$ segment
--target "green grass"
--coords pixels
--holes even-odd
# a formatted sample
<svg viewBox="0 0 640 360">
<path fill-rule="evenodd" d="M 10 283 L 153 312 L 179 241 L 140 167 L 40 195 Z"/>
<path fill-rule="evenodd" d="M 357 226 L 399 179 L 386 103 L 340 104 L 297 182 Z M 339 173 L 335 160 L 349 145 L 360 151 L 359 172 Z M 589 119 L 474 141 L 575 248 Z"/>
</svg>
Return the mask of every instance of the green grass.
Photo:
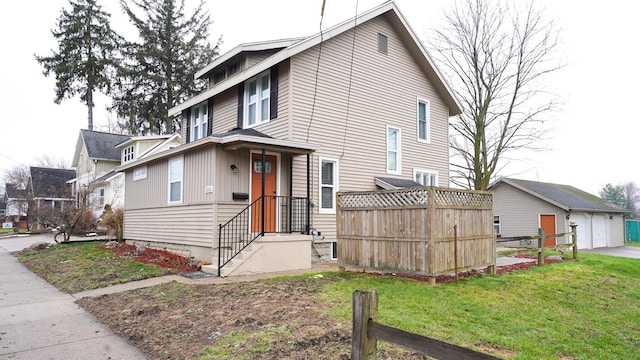
<svg viewBox="0 0 640 360">
<path fill-rule="evenodd" d="M 629 241 L 625 243 L 626 246 L 639 247 L 640 247 L 640 242 Z"/>
<path fill-rule="evenodd" d="M 343 280 L 326 285 L 321 298 L 333 304 L 333 316 L 348 322 L 351 316 L 351 297 L 354 290 L 373 288 L 379 293 L 379 323 L 468 347 L 495 349 L 498 356 L 519 359 L 640 359 L 640 260 L 581 253 L 579 262 L 565 262 L 499 276 L 485 276 L 463 280 L 457 284 L 453 283 L 434 286 L 405 279 L 344 273 Z"/>
<path fill-rule="evenodd" d="M 62 291 L 70 293 L 74 293 L 163 275 L 171 272 L 156 265 L 144 264 L 131 259 L 119 258 L 112 252 L 108 250 L 99 249 L 98 246 L 103 245 L 105 241 L 62 244 L 42 250 L 26 251 L 19 256 L 19 260 L 32 271 Z"/>
</svg>

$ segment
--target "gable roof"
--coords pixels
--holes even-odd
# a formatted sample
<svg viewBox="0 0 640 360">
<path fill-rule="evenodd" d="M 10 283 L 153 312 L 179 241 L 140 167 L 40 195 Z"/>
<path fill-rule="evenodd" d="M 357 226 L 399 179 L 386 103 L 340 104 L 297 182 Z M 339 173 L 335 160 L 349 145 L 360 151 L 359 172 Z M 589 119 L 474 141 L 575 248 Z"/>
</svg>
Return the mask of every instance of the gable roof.
<svg viewBox="0 0 640 360">
<path fill-rule="evenodd" d="M 72 164 L 73 166 L 77 166 L 79 159 L 82 143 L 86 148 L 88 157 L 93 159 L 119 162 L 121 158 L 121 152 L 115 146 L 125 141 L 130 138 L 130 135 L 125 135 L 103 132 L 82 129 L 76 146 L 76 150 Z"/>
<path fill-rule="evenodd" d="M 8 199 L 22 199 L 26 198 L 26 190 L 17 188 L 17 184 L 10 183 L 6 183 L 5 186 L 5 197 Z"/>
<path fill-rule="evenodd" d="M 232 78 L 214 85 L 203 92 L 168 110 L 169 116 L 179 115 L 182 111 L 198 104 L 257 75 L 275 65 L 318 44 L 322 41 L 326 41 L 370 20 L 383 15 L 396 30 L 407 46 L 409 51 L 417 61 L 420 67 L 424 69 L 427 76 L 432 82 L 437 91 L 442 97 L 449 109 L 449 116 L 457 115 L 462 112 L 462 107 L 442 75 L 436 67 L 433 61 L 393 1 L 388 1 L 377 7 L 363 13 L 319 33 L 299 41 L 290 40 L 292 43 L 268 58 L 248 68 L 237 74 Z M 250 45 L 256 46 L 260 43 L 241 45 L 233 49 L 233 55 Z M 202 70 L 210 71 L 214 68 L 208 66 Z M 225 53 L 222 57 L 227 59 L 231 57 Z"/>
<path fill-rule="evenodd" d="M 71 169 L 48 168 L 38 167 L 30 167 L 30 182 L 33 193 L 33 197 L 38 198 L 67 198 L 70 194 L 66 194 L 67 184 L 68 180 L 75 178 L 76 174 L 75 170 Z"/>
<path fill-rule="evenodd" d="M 498 184 L 505 183 L 510 185 L 538 198 L 561 208 L 567 211 L 583 211 L 596 212 L 619 213 L 629 212 L 624 209 L 612 206 L 602 199 L 598 197 L 569 185 L 556 184 L 533 181 L 508 178 L 501 178 L 489 188 L 494 189 Z"/>
</svg>

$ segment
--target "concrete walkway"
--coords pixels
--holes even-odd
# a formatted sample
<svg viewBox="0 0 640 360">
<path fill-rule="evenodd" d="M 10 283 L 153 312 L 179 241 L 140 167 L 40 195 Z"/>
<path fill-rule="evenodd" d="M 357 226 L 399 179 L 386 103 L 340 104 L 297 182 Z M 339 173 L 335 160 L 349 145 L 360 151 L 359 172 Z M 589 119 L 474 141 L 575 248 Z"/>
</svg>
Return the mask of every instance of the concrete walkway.
<svg viewBox="0 0 640 360">
<path fill-rule="evenodd" d="M 58 359 L 62 360 L 111 359 L 147 359 L 143 353 L 97 321 L 95 317 L 84 310 L 74 303 L 76 299 L 72 296 L 61 292 L 26 268 L 10 253 L 24 248 L 23 243 L 37 240 L 34 238 L 26 239 L 14 237 L 0 239 L 0 359 Z"/>
<path fill-rule="evenodd" d="M 580 250 L 580 252 L 588 253 L 592 253 L 613 256 L 632 258 L 640 259 L 640 247 L 624 246 L 619 247 L 601 248 Z"/>
</svg>

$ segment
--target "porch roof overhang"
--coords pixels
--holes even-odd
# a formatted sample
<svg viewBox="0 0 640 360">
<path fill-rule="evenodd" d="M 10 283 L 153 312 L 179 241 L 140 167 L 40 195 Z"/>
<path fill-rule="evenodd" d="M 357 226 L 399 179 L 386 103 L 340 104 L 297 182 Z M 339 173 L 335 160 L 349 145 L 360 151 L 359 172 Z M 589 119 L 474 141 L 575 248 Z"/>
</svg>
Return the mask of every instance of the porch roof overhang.
<svg viewBox="0 0 640 360">
<path fill-rule="evenodd" d="M 171 157 L 177 156 L 186 152 L 209 145 L 222 145 L 223 149 L 230 151 L 246 148 L 255 149 L 264 149 L 272 151 L 288 153 L 299 155 L 309 154 L 320 149 L 320 145 L 297 141 L 272 138 L 265 135 L 257 131 L 249 132 L 244 130 L 236 132 L 230 131 L 229 133 L 217 134 L 180 146 L 143 158 L 123 164 L 116 168 L 115 171 L 121 172 L 150 163 Z"/>
<path fill-rule="evenodd" d="M 417 187 L 421 187 L 421 184 L 412 180 L 384 177 L 374 177 L 375 184 L 380 187 L 384 189 L 396 189 Z"/>
</svg>

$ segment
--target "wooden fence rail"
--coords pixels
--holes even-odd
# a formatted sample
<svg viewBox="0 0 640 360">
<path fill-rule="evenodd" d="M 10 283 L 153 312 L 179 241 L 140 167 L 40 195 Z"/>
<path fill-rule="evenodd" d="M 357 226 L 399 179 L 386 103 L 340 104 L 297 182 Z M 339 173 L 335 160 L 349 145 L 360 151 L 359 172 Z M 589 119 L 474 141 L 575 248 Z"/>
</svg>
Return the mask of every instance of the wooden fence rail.
<svg viewBox="0 0 640 360">
<path fill-rule="evenodd" d="M 538 240 L 537 252 L 538 254 L 538 265 L 544 265 L 544 249 L 553 249 L 557 250 L 560 248 L 572 248 L 573 254 L 573 259 L 578 259 L 577 234 L 577 230 L 576 232 L 577 225 L 571 224 L 571 231 L 566 233 L 562 233 L 546 235 L 545 236 L 544 229 L 540 228 L 539 227 L 537 235 L 531 235 L 508 237 L 503 237 L 496 239 L 496 243 L 524 240 Z M 558 244 L 551 246 L 544 246 L 544 239 L 564 237 L 571 234 L 572 242 L 568 244 Z"/>
<path fill-rule="evenodd" d="M 377 340 L 381 340 L 406 349 L 441 360 L 455 359 L 466 360 L 499 359 L 499 358 L 473 350 L 431 338 L 422 336 L 402 330 L 377 323 L 378 315 L 378 295 L 376 290 L 369 289 L 365 290 L 355 290 L 352 299 L 353 321 L 352 346 L 351 360 L 367 360 L 376 359 Z"/>
</svg>

